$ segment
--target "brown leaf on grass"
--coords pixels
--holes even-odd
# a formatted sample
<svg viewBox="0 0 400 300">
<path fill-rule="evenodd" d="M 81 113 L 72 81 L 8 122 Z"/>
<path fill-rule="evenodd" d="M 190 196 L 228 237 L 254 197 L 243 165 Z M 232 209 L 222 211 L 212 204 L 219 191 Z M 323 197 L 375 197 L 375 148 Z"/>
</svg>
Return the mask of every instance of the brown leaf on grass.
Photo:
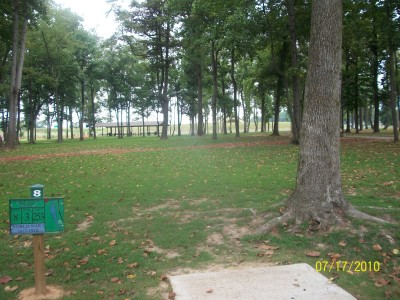
<svg viewBox="0 0 400 300">
<path fill-rule="evenodd" d="M 344 247 L 348 245 L 347 244 L 345 241 L 340 241 L 339 243 L 339 247 L 340 246 Z"/>
<path fill-rule="evenodd" d="M 138 263 L 134 262 L 136 263 L 133 263 L 127 264 L 127 267 L 131 269 L 138 267 Z"/>
<path fill-rule="evenodd" d="M 391 181 L 383 183 L 384 186 L 390 186 L 394 184 L 394 181 Z"/>
<path fill-rule="evenodd" d="M 152 277 L 156 277 L 157 275 L 156 271 L 150 271 L 148 274 Z"/>
<path fill-rule="evenodd" d="M 387 280 L 383 278 L 380 278 L 375 281 L 375 286 L 378 287 L 386 286 L 391 283 Z"/>
<path fill-rule="evenodd" d="M 125 295 L 127 292 L 127 290 L 125 289 L 120 289 L 119 291 L 119 295 Z"/>
<path fill-rule="evenodd" d="M 22 278 L 24 277 L 20 276 L 16 278 L 15 277 L 15 281 L 21 281 L 24 279 Z"/>
<path fill-rule="evenodd" d="M 4 292 L 13 292 L 17 290 L 18 288 L 18 286 L 12 286 L 14 287 L 6 286 L 4 290 L 6 291 Z"/>
<path fill-rule="evenodd" d="M 103 255 L 107 254 L 105 249 L 99 249 L 97 252 L 98 255 L 102 255 L 105 254 Z"/>
<path fill-rule="evenodd" d="M 9 282 L 10 281 L 12 281 L 12 278 L 9 276 L 2 276 L 4 277 L 0 277 L 0 284 L 5 284 Z"/>
<path fill-rule="evenodd" d="M 125 262 L 124 261 L 122 257 L 119 257 L 117 261 L 117 264 L 121 264 Z"/>
<path fill-rule="evenodd" d="M 117 244 L 116 240 L 112 240 L 109 244 L 109 246 L 113 247 L 114 246 Z"/>
<path fill-rule="evenodd" d="M 48 277 L 52 275 L 53 273 L 53 269 L 49 269 L 45 274 L 45 277 Z"/>
<path fill-rule="evenodd" d="M 113 277 L 112 279 L 111 277 L 111 282 L 114 283 L 118 284 L 122 284 L 122 281 L 117 277 Z"/>
<path fill-rule="evenodd" d="M 167 275 L 164 274 L 160 276 L 160 281 L 167 281 L 168 279 Z"/>
<path fill-rule="evenodd" d="M 341 256 L 340 254 L 336 253 L 328 253 L 328 254 L 332 261 L 337 261 Z"/>
<path fill-rule="evenodd" d="M 399 250 L 397 249 L 393 249 L 392 252 L 394 255 L 398 255 L 399 254 Z"/>
<path fill-rule="evenodd" d="M 379 244 L 375 244 L 374 246 L 373 244 L 373 250 L 377 251 L 381 251 L 382 249 L 382 248 Z"/>
<path fill-rule="evenodd" d="M 321 253 L 317 251 L 308 251 L 304 254 L 306 254 L 306 256 L 313 257 L 319 257 Z"/>
<path fill-rule="evenodd" d="M 79 265 L 86 265 L 88 263 L 89 259 L 89 257 L 86 257 L 84 258 L 79 261 Z"/>
</svg>

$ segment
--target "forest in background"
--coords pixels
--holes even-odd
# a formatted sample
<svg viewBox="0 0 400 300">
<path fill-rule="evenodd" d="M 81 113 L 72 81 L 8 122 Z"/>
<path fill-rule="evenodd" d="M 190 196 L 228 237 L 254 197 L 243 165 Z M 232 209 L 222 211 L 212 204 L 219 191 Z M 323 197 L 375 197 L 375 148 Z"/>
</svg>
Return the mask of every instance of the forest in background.
<svg viewBox="0 0 400 300">
<path fill-rule="evenodd" d="M 194 0 L 160 0 L 132 1 L 128 9 L 119 6 L 117 1 L 110 1 L 110 11 L 116 15 L 120 25 L 118 30 L 110 39 L 104 40 L 83 28 L 82 17 L 49 1 L 6 0 L 0 4 L 1 17 L 0 24 L 0 122 L 5 142 L 11 147 L 16 146 L 22 128 L 26 128 L 29 142 L 35 143 L 35 130 L 39 116 L 45 121 L 49 131 L 56 124 L 59 143 L 65 138 L 65 127 L 69 127 L 70 137 L 74 137 L 74 120 L 78 119 L 80 140 L 84 138 L 84 127 L 94 128 L 96 122 L 113 120 L 119 123 L 146 119 L 155 112 L 164 126 L 160 138 L 167 138 L 169 132 L 168 125 L 173 114 L 177 119 L 177 134 L 181 135 L 181 126 L 183 115 L 191 121 L 191 133 L 201 136 L 208 132 L 206 127 L 210 123 L 213 139 L 217 138 L 217 122 L 222 133 L 228 133 L 229 122 L 233 122 L 236 136 L 248 131 L 251 122 L 256 131 L 266 131 L 267 121 L 274 121 L 273 134 L 279 136 L 279 113 L 286 110 L 292 122 L 293 142 L 298 143 L 308 56 L 311 13 L 311 1 L 247 0 L 222 1 Z M 377 1 L 343 0 L 342 131 L 349 132 L 353 127 L 356 133 L 366 128 L 373 128 L 373 132 L 379 132 L 380 128 L 392 126 L 397 129 L 399 101 L 398 62 L 400 0 Z"/>
</svg>

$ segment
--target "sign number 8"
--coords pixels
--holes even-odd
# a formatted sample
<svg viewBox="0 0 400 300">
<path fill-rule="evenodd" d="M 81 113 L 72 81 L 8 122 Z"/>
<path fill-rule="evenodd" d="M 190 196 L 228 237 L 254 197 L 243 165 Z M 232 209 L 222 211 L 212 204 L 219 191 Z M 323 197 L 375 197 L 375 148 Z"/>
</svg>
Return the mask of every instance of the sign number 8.
<svg viewBox="0 0 400 300">
<path fill-rule="evenodd" d="M 42 195 L 41 194 L 41 190 L 34 190 L 33 192 L 33 196 L 36 197 L 41 197 Z"/>
</svg>

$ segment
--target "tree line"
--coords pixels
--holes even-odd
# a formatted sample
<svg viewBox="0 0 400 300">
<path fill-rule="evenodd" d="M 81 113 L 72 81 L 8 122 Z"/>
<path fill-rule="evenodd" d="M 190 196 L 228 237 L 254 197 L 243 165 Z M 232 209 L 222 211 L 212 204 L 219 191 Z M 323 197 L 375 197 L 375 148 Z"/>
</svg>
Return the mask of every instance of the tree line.
<svg viewBox="0 0 400 300">
<path fill-rule="evenodd" d="M 129 122 L 133 115 L 143 120 L 153 112 L 161 113 L 163 121 L 161 139 L 167 138 L 171 108 L 178 115 L 178 135 L 183 114 L 191 120 L 191 134 L 205 135 L 207 123 L 212 123 L 212 138 L 217 139 L 217 122 L 221 121 L 223 134 L 228 132 L 227 122 L 233 119 L 235 135 L 240 137 L 239 122 L 243 123 L 243 131 L 247 132 L 252 121 L 259 131 L 265 131 L 268 120 L 273 119 L 273 135 L 279 135 L 279 113 L 285 107 L 292 122 L 293 143 L 299 143 L 302 122 L 306 72 L 306 67 L 309 62 L 311 11 L 311 1 L 279 0 L 159 0 L 131 1 L 128 8 L 118 5 L 118 0 L 109 4 L 119 23 L 119 29 L 110 39 L 102 40 L 94 33 L 83 28 L 81 18 L 69 10 L 61 8 L 50 1 L 34 0 L 7 0 L 0 3 L 1 18 L 0 23 L 0 103 L 1 125 L 7 147 L 17 146 L 22 125 L 27 128 L 29 142 L 34 143 L 36 123 L 39 115 L 45 116 L 49 138 L 52 122 L 56 122 L 58 142 L 63 141 L 63 126 L 68 123 L 70 135 L 74 138 L 73 117 L 75 113 L 79 121 L 79 136 L 82 140 L 84 123 L 88 123 L 95 137 L 95 125 L 102 111 L 119 122 Z M 400 0 L 343 0 L 343 10 L 341 87 L 341 132 L 348 132 L 353 128 L 357 133 L 365 128 L 372 128 L 375 133 L 382 127 L 393 126 L 394 138 L 398 142 L 399 81 L 398 66 Z M 176 99 L 176 107 L 171 107 L 171 97 Z"/>
</svg>

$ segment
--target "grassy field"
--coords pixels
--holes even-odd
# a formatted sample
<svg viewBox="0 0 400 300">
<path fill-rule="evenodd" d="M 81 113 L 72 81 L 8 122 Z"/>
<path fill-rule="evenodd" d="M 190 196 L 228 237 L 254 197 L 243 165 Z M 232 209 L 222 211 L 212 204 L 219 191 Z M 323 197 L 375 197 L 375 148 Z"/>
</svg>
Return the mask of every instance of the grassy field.
<svg viewBox="0 0 400 300">
<path fill-rule="evenodd" d="M 348 138 L 342 139 L 342 165 L 343 187 L 349 201 L 363 211 L 390 221 L 390 226 L 352 220 L 346 226 L 323 233 L 310 230 L 307 223 L 297 233 L 289 233 L 286 226 L 281 226 L 271 233 L 262 235 L 254 234 L 256 228 L 266 220 L 278 215 L 283 202 L 294 188 L 297 162 L 297 147 L 289 144 L 289 136 L 273 137 L 267 134 L 253 133 L 236 138 L 232 135 L 220 136 L 213 142 L 210 137 L 172 137 L 164 142 L 155 137 L 118 139 L 107 137 L 82 142 L 67 140 L 61 144 L 51 141 L 41 141 L 34 145 L 22 144 L 17 150 L 0 152 L 0 293 L 0 299 L 15 299 L 21 290 L 34 286 L 32 244 L 30 235 L 9 236 L 9 198 L 28 198 L 30 186 L 37 183 L 44 184 L 46 196 L 65 197 L 65 233 L 45 235 L 47 283 L 60 286 L 71 292 L 67 299 L 167 299 L 170 289 L 165 275 L 176 274 L 197 270 L 303 262 L 319 269 L 327 262 L 335 267 L 322 273 L 360 299 L 399 298 L 400 182 L 400 147 L 385 139 Z M 343 267 L 345 261 L 364 262 L 358 270 Z"/>
</svg>

